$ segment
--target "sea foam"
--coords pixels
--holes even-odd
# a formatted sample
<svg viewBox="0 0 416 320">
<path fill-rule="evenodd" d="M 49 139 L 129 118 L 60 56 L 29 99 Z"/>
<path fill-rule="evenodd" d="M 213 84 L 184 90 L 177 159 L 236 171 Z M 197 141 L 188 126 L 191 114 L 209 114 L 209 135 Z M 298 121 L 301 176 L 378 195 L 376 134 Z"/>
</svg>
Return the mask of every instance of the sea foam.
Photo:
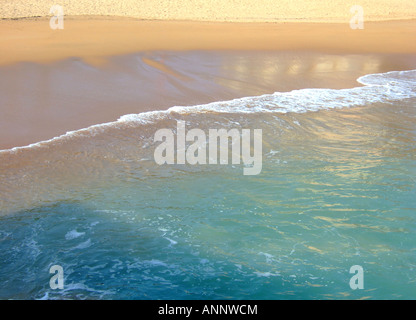
<svg viewBox="0 0 416 320">
<path fill-rule="evenodd" d="M 189 106 L 174 106 L 166 110 L 145 112 L 138 114 L 129 114 L 121 116 L 117 121 L 99 124 L 78 130 L 68 132 L 58 137 L 25 146 L 0 151 L 0 153 L 15 152 L 22 149 L 46 146 L 51 142 L 78 135 L 87 136 L 93 136 L 102 132 L 105 128 L 122 124 L 135 126 L 139 124 L 151 124 L 162 120 L 173 119 L 178 115 L 212 113 L 250 114 L 255 113 L 287 113 L 291 112 L 298 113 L 312 112 L 321 110 L 354 107 L 367 105 L 375 103 L 388 103 L 416 97 L 416 69 L 406 71 L 394 71 L 383 73 L 365 75 L 356 80 L 363 86 L 344 89 L 309 88 L 263 95 L 209 103 L 201 105 Z"/>
</svg>

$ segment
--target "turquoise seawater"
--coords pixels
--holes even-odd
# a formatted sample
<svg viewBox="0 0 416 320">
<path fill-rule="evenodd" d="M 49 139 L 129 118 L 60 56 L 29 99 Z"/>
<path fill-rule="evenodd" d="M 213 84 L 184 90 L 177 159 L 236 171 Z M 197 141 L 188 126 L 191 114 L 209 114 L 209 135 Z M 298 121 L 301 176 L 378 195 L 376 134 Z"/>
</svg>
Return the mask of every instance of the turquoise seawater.
<svg viewBox="0 0 416 320">
<path fill-rule="evenodd" d="M 4 214 L 0 219 L 0 299 L 415 299 L 416 290 L 416 71 L 367 76 L 363 82 L 366 86 L 343 90 L 311 89 L 224 102 L 191 108 L 174 108 L 167 112 L 126 116 L 118 122 L 91 128 L 38 146 L 1 153 L 2 164 L 1 207 Z M 157 165 L 152 157 L 156 145 L 152 139 L 157 128 L 175 128 L 178 120 L 186 121 L 187 128 L 263 129 L 262 171 L 259 175 L 243 176 L 243 165 Z M 58 264 L 64 269 L 64 289 L 51 290 L 49 268 Z M 362 266 L 364 273 L 364 289 L 351 290 L 349 269 L 355 265 Z"/>
</svg>

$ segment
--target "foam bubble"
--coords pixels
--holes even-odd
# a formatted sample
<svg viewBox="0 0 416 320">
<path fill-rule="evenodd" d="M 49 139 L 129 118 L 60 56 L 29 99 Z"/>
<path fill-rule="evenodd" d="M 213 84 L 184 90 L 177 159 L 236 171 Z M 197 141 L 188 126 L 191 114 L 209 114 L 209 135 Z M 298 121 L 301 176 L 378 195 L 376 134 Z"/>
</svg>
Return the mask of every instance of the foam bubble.
<svg viewBox="0 0 416 320">
<path fill-rule="evenodd" d="M 91 246 L 91 239 L 89 239 L 86 241 L 81 243 L 72 249 L 75 249 L 73 250 L 81 249 L 85 249 Z"/>
<path fill-rule="evenodd" d="M 79 237 L 84 235 L 86 233 L 84 232 L 78 232 L 75 230 L 71 230 L 73 231 L 69 231 L 65 236 L 66 241 L 67 240 L 71 240 Z"/>
</svg>

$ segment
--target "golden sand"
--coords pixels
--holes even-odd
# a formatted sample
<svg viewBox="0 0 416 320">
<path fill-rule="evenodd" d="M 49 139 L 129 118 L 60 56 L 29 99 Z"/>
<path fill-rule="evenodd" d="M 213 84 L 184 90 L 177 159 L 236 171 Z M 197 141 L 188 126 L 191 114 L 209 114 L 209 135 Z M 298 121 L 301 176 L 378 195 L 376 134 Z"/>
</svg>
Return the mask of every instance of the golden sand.
<svg viewBox="0 0 416 320">
<path fill-rule="evenodd" d="M 64 8 L 65 15 L 92 15 L 132 17 L 142 19 L 177 20 L 258 22 L 302 21 L 307 22 L 333 22 L 348 23 L 352 15 L 350 9 L 354 4 L 363 6 L 365 21 L 371 21 L 416 18 L 416 2 L 412 0 L 362 0 L 358 1 L 352 0 L 258 0 L 135 0 L 79 0 L 75 1 L 65 0 L 40 0 L 32 1 L 0 0 L 0 17 L 6 18 L 25 17 L 40 17 L 49 16 L 49 11 L 52 5 L 59 4 Z"/>
</svg>

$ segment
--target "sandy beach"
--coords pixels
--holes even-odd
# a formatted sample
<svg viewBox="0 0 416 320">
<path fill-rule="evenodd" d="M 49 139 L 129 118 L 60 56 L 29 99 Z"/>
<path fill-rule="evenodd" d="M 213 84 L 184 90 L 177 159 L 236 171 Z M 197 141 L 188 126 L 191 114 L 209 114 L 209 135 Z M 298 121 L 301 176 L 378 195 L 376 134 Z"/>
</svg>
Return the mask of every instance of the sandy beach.
<svg viewBox="0 0 416 320">
<path fill-rule="evenodd" d="M 335 0 L 331 1 L 321 0 L 310 1 L 304 0 L 293 1 L 289 0 L 260 0 L 256 1 L 246 0 L 182 0 L 178 1 L 162 0 L 123 0 L 119 1 L 109 0 L 81 0 L 77 1 L 63 0 L 58 2 L 50 0 L 40 0 L 33 2 L 28 1 L 0 0 L 0 16 L 4 18 L 29 17 L 39 17 L 48 16 L 50 7 L 56 4 L 63 6 L 65 15 L 91 15 L 132 17 L 142 19 L 176 20 L 213 21 L 244 22 L 284 22 L 288 21 L 315 22 L 338 22 L 343 23 L 350 20 L 351 16 L 350 9 L 353 5 L 359 5 L 363 7 L 366 21 L 372 21 L 416 18 L 416 3 L 411 0 L 362 0 L 358 2 L 351 0 Z"/>
<path fill-rule="evenodd" d="M 256 300 L 262 313 L 261 300 L 392 299 L 413 299 L 416 295 L 415 278 L 416 174 L 416 2 L 412 0 L 315 0 L 120 0 L 60 0 L 0 0 L 0 299 L 139 300 Z M 50 24 L 53 4 L 63 8 L 63 29 L 54 29 Z M 357 28 L 350 26 L 359 12 L 350 9 L 357 4 L 362 11 L 363 24 Z"/>
<path fill-rule="evenodd" d="M 368 22 L 363 30 L 352 30 L 348 23 L 240 23 L 173 21 L 148 21 L 119 17 L 95 17 L 65 17 L 65 29 L 51 30 L 48 18 L 36 18 L 0 21 L 0 46 L 5 49 L 0 52 L 2 109 L 0 128 L 0 148 L 5 149 L 50 139 L 70 131 L 100 123 L 114 121 L 124 114 L 165 109 L 175 105 L 186 106 L 249 96 L 310 87 L 342 88 L 357 86 L 356 78 L 365 74 L 415 68 L 416 41 L 412 41 L 416 28 L 416 20 L 407 20 Z M 136 53 L 142 73 L 131 71 L 124 61 Z M 181 59 L 181 52 L 211 52 L 214 58 L 193 55 L 192 60 Z M 242 56 L 240 66 L 229 55 L 233 53 L 252 52 Z M 131 81 L 114 80 L 118 77 L 131 77 Z M 169 84 L 160 92 L 160 81 Z M 131 86 L 136 83 L 144 91 L 137 91 Z M 192 72 L 186 76 L 186 67 L 191 65 Z M 269 52 L 276 52 L 275 57 L 271 58 Z M 205 70 L 200 64 L 210 64 Z"/>
<path fill-rule="evenodd" d="M 415 1 L 364 1 L 360 3 L 364 11 L 364 29 L 351 29 L 349 23 L 353 14 L 350 10 L 353 1 L 278 1 L 263 0 L 254 2 L 245 0 L 231 1 L 167 1 L 163 0 L 143 1 L 60 1 L 64 14 L 64 30 L 54 30 L 49 27 L 50 11 L 53 1 L 44 0 L 33 3 L 2 0 L 0 4 L 0 73 L 0 93 L 2 97 L 0 128 L 0 149 L 25 145 L 47 139 L 94 124 L 116 120 L 122 114 L 164 109 L 174 105 L 190 105 L 301 88 L 321 86 L 331 88 L 351 87 L 357 85 L 356 78 L 367 73 L 410 69 L 416 64 L 412 56 L 415 52 L 416 6 Z M 113 57 L 127 57 L 138 53 L 139 65 L 147 71 L 132 77 L 149 94 L 138 94 L 132 89 L 123 89 L 123 83 L 110 80 L 131 74 L 120 61 L 114 63 Z M 181 52 L 212 52 L 216 57 L 212 62 L 206 57 L 203 62 L 212 66 L 204 71 L 195 55 L 192 61 L 180 60 Z M 245 52 L 253 53 L 244 57 L 244 66 L 228 67 L 234 64 L 226 52 Z M 169 85 L 162 92 L 153 89 L 160 84 L 160 75 Z M 184 68 L 191 63 L 194 71 L 191 76 L 184 76 Z M 280 53 L 272 59 L 267 58 L 268 52 Z M 269 59 L 269 64 L 259 65 L 258 60 Z M 160 58 L 161 52 L 167 52 L 168 58 Z M 82 90 L 76 83 L 75 78 L 83 83 Z M 270 77 L 258 78 L 267 71 Z M 81 63 L 85 70 L 78 70 Z M 201 81 L 207 77 L 208 84 Z M 87 77 L 88 83 L 80 80 Z"/>
</svg>

